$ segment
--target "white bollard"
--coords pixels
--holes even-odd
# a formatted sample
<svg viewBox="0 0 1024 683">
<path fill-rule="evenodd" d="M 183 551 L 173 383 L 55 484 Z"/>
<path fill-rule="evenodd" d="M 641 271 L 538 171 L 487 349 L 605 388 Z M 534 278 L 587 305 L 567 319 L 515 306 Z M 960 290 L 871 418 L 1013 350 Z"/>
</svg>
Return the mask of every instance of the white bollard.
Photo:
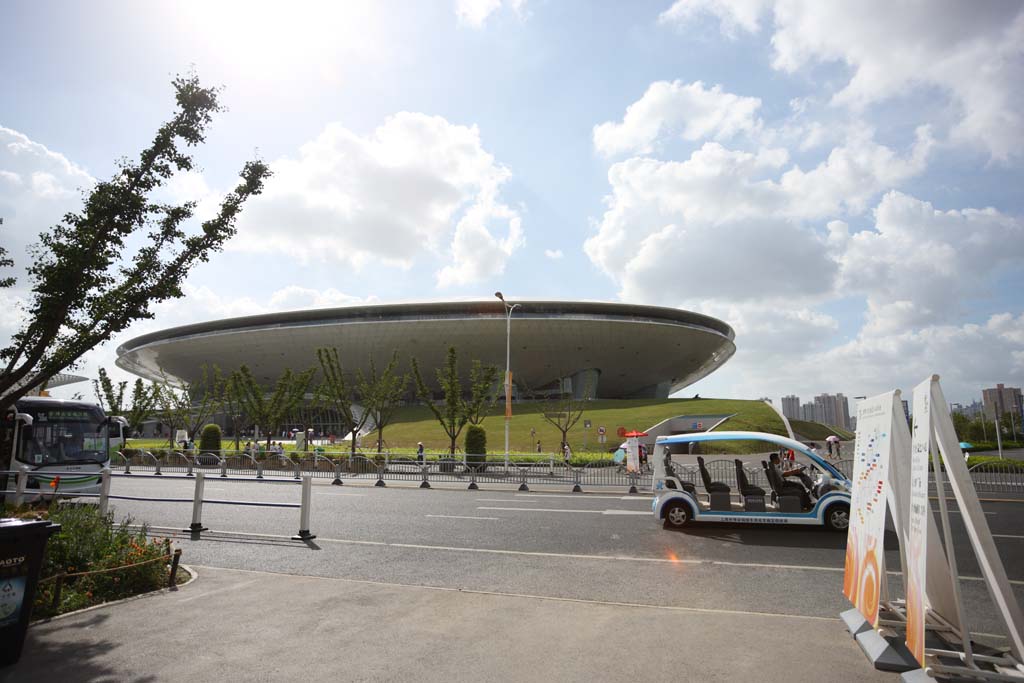
<svg viewBox="0 0 1024 683">
<path fill-rule="evenodd" d="M 111 478 L 111 472 L 109 468 L 104 467 L 100 473 L 101 480 L 100 485 L 99 511 L 101 516 L 106 516 L 108 511 L 109 493 Z"/>
<path fill-rule="evenodd" d="M 14 503 L 16 507 L 20 507 L 23 503 L 25 491 L 27 486 L 28 478 L 28 468 L 19 465 L 17 476 L 16 474 L 16 493 Z"/>
<path fill-rule="evenodd" d="M 190 528 L 186 530 L 192 533 L 197 534 L 208 529 L 202 525 L 201 518 L 204 489 L 204 484 L 205 474 L 201 471 L 196 473 L 192 520 Z"/>
<path fill-rule="evenodd" d="M 312 479 L 311 475 L 303 475 L 302 482 L 300 517 L 300 528 L 298 534 L 292 537 L 295 540 L 313 540 L 316 536 L 311 534 L 309 530 L 310 522 L 311 493 L 311 485 Z"/>
</svg>

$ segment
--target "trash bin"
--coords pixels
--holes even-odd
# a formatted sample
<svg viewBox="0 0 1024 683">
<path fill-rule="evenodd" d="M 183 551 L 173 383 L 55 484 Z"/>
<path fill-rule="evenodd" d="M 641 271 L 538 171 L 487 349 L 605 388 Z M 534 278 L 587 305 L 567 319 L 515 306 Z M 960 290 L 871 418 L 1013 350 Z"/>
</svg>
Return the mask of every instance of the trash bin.
<svg viewBox="0 0 1024 683">
<path fill-rule="evenodd" d="M 14 519 L 0 519 L 0 667 L 16 663 L 20 657 L 28 626 L 45 548 L 50 535 L 60 530 L 60 525 L 44 521 L 33 521 Z"/>
</svg>

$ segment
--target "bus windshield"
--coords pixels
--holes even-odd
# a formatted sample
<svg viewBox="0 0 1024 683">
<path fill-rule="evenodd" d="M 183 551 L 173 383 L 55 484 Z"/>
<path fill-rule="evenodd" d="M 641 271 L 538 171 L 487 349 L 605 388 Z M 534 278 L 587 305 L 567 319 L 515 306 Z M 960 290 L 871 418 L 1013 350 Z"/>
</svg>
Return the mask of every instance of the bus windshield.
<svg viewBox="0 0 1024 683">
<path fill-rule="evenodd" d="M 98 407 L 78 406 L 29 406 L 22 410 L 33 416 L 33 424 L 21 431 L 22 447 L 18 450 L 17 460 L 32 466 L 90 462 L 103 463 L 107 461 L 107 426 L 103 413 Z"/>
</svg>

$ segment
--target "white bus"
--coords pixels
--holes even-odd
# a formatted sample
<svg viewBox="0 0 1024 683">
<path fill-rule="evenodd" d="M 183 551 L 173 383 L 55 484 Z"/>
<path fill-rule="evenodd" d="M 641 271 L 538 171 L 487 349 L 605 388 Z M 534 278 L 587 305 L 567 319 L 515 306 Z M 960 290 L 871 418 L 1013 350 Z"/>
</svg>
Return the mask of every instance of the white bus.
<svg viewBox="0 0 1024 683">
<path fill-rule="evenodd" d="M 123 448 L 128 422 L 122 417 L 107 417 L 99 405 L 87 402 L 38 397 L 24 397 L 17 401 L 16 408 L 5 416 L 0 442 L 8 453 L 7 470 L 16 471 L 27 467 L 31 472 L 27 487 L 28 499 L 53 492 L 53 480 L 59 475 L 58 490 L 63 493 L 99 493 L 99 470 L 110 465 L 110 454 Z M 16 487 L 15 477 L 10 474 L 5 488 L 9 491 Z M 46 472 L 65 472 L 58 475 Z"/>
</svg>

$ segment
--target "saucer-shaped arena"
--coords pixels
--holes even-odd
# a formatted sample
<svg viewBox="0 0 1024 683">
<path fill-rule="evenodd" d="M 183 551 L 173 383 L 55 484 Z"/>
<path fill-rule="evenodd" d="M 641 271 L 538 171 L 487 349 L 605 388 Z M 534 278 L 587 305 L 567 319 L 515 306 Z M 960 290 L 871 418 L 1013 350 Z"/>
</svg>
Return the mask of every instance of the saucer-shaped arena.
<svg viewBox="0 0 1024 683">
<path fill-rule="evenodd" d="M 504 369 L 506 350 L 506 310 L 500 301 L 374 305 L 265 314 L 191 324 L 137 337 L 118 348 L 117 366 L 155 381 L 163 375 L 188 382 L 197 379 L 204 364 L 230 370 L 245 364 L 269 387 L 287 367 L 297 371 L 317 364 L 316 351 L 319 347 L 336 347 L 346 372 L 368 367 L 371 356 L 380 368 L 397 350 L 403 370 L 411 369 L 410 359 L 416 357 L 426 381 L 436 383 L 435 369 L 443 364 L 449 346 L 457 348 L 461 371 L 467 372 L 473 358 Z M 511 366 L 515 395 L 542 394 L 560 387 L 577 395 L 604 398 L 661 398 L 679 390 L 714 371 L 735 353 L 734 332 L 728 324 L 708 316 L 678 309 L 613 303 L 530 301 L 508 301 L 515 306 L 511 319 Z"/>
</svg>

